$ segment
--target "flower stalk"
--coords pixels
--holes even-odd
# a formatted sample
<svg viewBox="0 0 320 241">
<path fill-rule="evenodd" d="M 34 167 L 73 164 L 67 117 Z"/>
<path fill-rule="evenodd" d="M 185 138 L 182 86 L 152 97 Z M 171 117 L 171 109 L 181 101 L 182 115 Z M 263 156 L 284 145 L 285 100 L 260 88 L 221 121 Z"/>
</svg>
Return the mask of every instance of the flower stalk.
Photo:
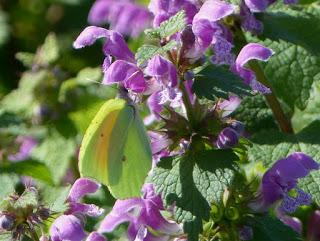
<svg viewBox="0 0 320 241">
<path fill-rule="evenodd" d="M 271 109 L 276 120 L 277 121 L 282 132 L 287 133 L 294 133 L 291 122 L 286 115 L 283 110 L 278 100 L 273 91 L 270 92 L 272 93 L 266 94 L 264 95 L 268 104 Z M 256 61 L 252 61 L 249 65 L 251 69 L 255 72 L 257 80 L 261 83 L 272 89 L 269 82 L 266 77 L 261 67 Z"/>
</svg>

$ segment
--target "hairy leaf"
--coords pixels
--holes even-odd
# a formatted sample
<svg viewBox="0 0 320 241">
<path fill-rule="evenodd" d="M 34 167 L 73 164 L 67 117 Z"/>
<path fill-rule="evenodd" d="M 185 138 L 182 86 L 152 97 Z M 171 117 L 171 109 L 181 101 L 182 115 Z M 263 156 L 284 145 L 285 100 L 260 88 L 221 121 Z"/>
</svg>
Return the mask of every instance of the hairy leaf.
<svg viewBox="0 0 320 241">
<path fill-rule="evenodd" d="M 138 50 L 135 57 L 139 66 L 143 65 L 144 64 L 149 60 L 156 55 L 163 55 L 174 48 L 177 47 L 177 42 L 172 40 L 164 46 L 163 47 L 159 47 L 152 45 L 142 45 Z"/>
<path fill-rule="evenodd" d="M 146 35 L 152 38 L 159 38 L 163 39 L 164 38 L 169 37 L 177 32 L 181 31 L 186 25 L 186 18 L 184 10 L 183 10 L 178 12 L 178 13 L 167 20 L 161 23 L 159 27 L 154 29 L 148 29 L 145 31 Z"/>
<path fill-rule="evenodd" d="M 69 168 L 70 161 L 75 155 L 76 151 L 76 147 L 75 143 L 73 139 L 69 139 L 65 137 L 55 130 L 53 129 L 47 138 L 39 145 L 33 150 L 32 155 L 33 158 L 42 162 L 46 164 L 50 171 L 53 179 L 54 183 L 58 183 L 61 179 L 66 173 L 68 166 Z"/>
<path fill-rule="evenodd" d="M 53 183 L 50 171 L 46 166 L 45 164 L 37 161 L 31 160 L 27 160 L 25 161 L 9 163 L 4 165 L 0 165 L 0 173 L 11 173 L 20 175 L 27 176 L 43 181 L 49 184 L 53 184 Z"/>
<path fill-rule="evenodd" d="M 297 106 L 300 110 L 305 108 L 310 97 L 310 93 L 313 83 L 320 81 L 320 49 L 319 45 L 320 37 L 319 33 L 320 29 L 320 6 L 312 5 L 308 7 L 298 7 L 294 10 L 287 7 L 262 14 L 261 16 L 264 26 L 264 33 L 258 38 L 250 38 L 250 41 L 258 41 L 274 50 L 275 54 L 269 61 L 263 64 L 266 75 L 272 85 L 277 96 L 293 109 Z"/>
<path fill-rule="evenodd" d="M 198 236 L 202 229 L 202 220 L 209 220 L 210 207 L 213 203 L 219 206 L 222 201 L 222 196 L 225 189 L 231 186 L 234 180 L 237 167 L 234 162 L 238 157 L 230 151 L 222 150 L 212 150 L 189 156 L 177 156 L 162 159 L 153 172 L 152 179 L 156 189 L 162 196 L 165 202 L 168 206 L 174 203 L 176 208 L 175 217 L 178 222 L 183 222 L 185 231 L 188 233 L 190 241 L 194 241 L 198 240 Z"/>
<path fill-rule="evenodd" d="M 193 85 L 193 89 L 196 94 L 199 98 L 206 98 L 211 100 L 215 100 L 217 98 L 222 98 L 227 99 L 230 94 L 242 96 L 251 95 L 252 93 L 251 89 L 248 85 L 244 84 L 241 78 L 231 72 L 227 68 L 214 66 L 212 65 L 208 65 L 197 73 L 196 72 L 195 81 Z"/>
<path fill-rule="evenodd" d="M 240 105 L 233 114 L 233 115 L 237 120 L 242 121 L 245 125 L 245 129 L 251 133 L 255 133 L 260 130 L 267 129 L 278 129 L 271 110 L 267 105 L 263 96 L 258 95 L 251 97 L 245 97 L 242 101 Z"/>
<path fill-rule="evenodd" d="M 253 237 L 252 241 L 297 241 L 302 240 L 301 236 L 291 228 L 282 223 L 279 219 L 272 217 L 268 215 L 269 216 L 256 217 L 254 218 L 252 228 L 253 226 Z"/>
</svg>

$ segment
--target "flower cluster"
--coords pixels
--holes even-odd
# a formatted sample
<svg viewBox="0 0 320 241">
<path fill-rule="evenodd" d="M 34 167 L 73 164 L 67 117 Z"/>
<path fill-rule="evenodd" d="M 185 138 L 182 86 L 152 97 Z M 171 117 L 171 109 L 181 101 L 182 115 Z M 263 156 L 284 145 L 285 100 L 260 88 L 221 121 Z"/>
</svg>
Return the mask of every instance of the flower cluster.
<svg viewBox="0 0 320 241">
<path fill-rule="evenodd" d="M 102 84 L 107 85 L 115 84 L 136 103 L 146 102 L 151 114 L 145 118 L 145 125 L 162 127 L 149 132 L 153 157 L 154 168 L 162 157 L 184 154 L 188 152 L 195 136 L 199 136 L 207 146 L 213 149 L 229 149 L 236 146 L 245 133 L 244 124 L 234 119 L 231 114 L 240 104 L 242 96 L 231 95 L 225 100 L 218 99 L 215 103 L 200 103 L 193 90 L 195 68 L 206 63 L 217 68 L 223 68 L 240 78 L 254 93 L 271 94 L 271 89 L 260 82 L 259 77 L 250 65 L 250 61 L 268 61 L 275 52 L 259 43 L 245 43 L 238 51 L 233 47 L 240 31 L 250 31 L 257 34 L 263 30 L 262 23 L 256 19 L 254 13 L 266 10 L 276 0 L 244 0 L 238 7 L 226 1 L 220 0 L 195 1 L 189 0 L 152 0 L 149 5 L 149 12 L 129 1 L 97 0 L 90 13 L 90 23 L 97 24 L 110 22 L 111 30 L 95 26 L 86 27 L 74 42 L 74 47 L 78 49 L 94 44 L 100 38 L 104 39 L 103 46 L 104 61 L 102 65 L 103 79 Z M 301 206 L 311 204 L 313 197 L 297 187 L 298 179 L 305 177 L 313 170 L 319 169 L 319 165 L 309 156 L 296 152 L 284 159 L 279 160 L 264 174 L 256 197 L 247 204 L 252 212 L 264 212 L 275 206 L 278 218 L 284 223 L 301 233 L 301 227 L 297 219 L 289 216 Z M 104 219 L 95 235 L 112 232 L 122 223 L 128 223 L 128 240 L 167 240 L 181 235 L 182 231 L 178 224 L 165 218 L 161 213 L 165 210 L 160 196 L 156 194 L 152 184 L 145 184 L 142 197 L 123 200 L 117 200 L 112 210 Z M 141 22 L 148 22 L 153 14 L 153 25 L 156 30 L 160 29 L 181 11 L 185 13 L 185 26 L 168 36 L 158 36 L 159 46 L 152 46 L 157 50 L 141 63 L 138 56 L 131 51 L 122 34 L 136 36 L 146 27 Z M 79 197 L 73 198 L 71 194 L 69 201 L 70 207 L 69 212 L 57 219 L 51 230 L 52 237 L 57 236 L 64 222 L 73 223 L 80 241 L 86 236 L 75 213 L 97 214 L 97 208 L 77 203 Z M 249 240 L 252 236 L 252 229 L 244 224 L 238 235 L 243 240 Z M 163 52 L 159 51 L 171 43 L 176 42 L 175 46 Z M 285 1 L 286 4 L 291 4 L 295 1 Z M 138 28 L 132 24 L 141 24 Z M 66 234 L 73 236 L 73 232 Z"/>
</svg>

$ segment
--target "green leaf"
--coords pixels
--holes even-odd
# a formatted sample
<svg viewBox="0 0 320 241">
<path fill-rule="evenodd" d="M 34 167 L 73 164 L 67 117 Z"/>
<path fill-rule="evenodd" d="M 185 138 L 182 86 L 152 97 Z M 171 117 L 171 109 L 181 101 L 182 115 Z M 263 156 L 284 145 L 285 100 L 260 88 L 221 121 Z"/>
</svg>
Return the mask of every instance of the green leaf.
<svg viewBox="0 0 320 241">
<path fill-rule="evenodd" d="M 193 85 L 193 89 L 196 94 L 199 98 L 206 98 L 210 100 L 215 100 L 218 98 L 222 98 L 227 99 L 230 94 L 241 96 L 252 95 L 252 90 L 248 85 L 244 84 L 241 78 L 231 72 L 227 68 L 220 66 L 214 66 L 210 64 L 198 72 L 195 76 L 195 81 Z"/>
<path fill-rule="evenodd" d="M 291 120 L 293 127 L 295 131 L 299 131 L 303 129 L 303 128 L 307 126 L 314 121 L 319 120 L 320 120 L 320 114 L 319 116 L 320 110 L 320 83 L 315 86 L 314 87 L 312 91 L 307 105 L 305 109 L 304 110 L 300 110 L 297 108 L 295 108 L 294 115 L 293 115 Z"/>
<path fill-rule="evenodd" d="M 26 189 L 18 199 L 13 202 L 13 208 L 16 209 L 24 209 L 29 207 L 33 207 L 34 208 L 38 206 L 38 194 L 36 189 Z"/>
<path fill-rule="evenodd" d="M 265 73 L 268 79 L 271 83 L 276 95 L 288 105 L 292 109 L 297 106 L 300 109 L 305 109 L 310 96 L 310 92 L 312 88 L 313 83 L 320 81 L 320 37 L 319 33 L 320 29 L 320 6 L 312 5 L 308 7 L 298 7 L 294 10 L 287 7 L 265 13 L 261 15 L 264 26 L 264 33 L 258 38 L 248 38 L 252 41 L 259 41 L 266 46 L 274 50 L 275 54 L 269 61 L 263 64 Z"/>
<path fill-rule="evenodd" d="M 1 46 L 6 43 L 9 38 L 10 28 L 9 24 L 8 23 L 8 17 L 5 12 L 0 9 L 0 46 Z"/>
<path fill-rule="evenodd" d="M 319 153 L 320 145 L 320 121 L 316 121 L 296 134 L 284 134 L 274 130 L 268 131 L 263 131 L 253 136 L 251 140 L 254 144 L 248 148 L 248 157 L 250 162 L 258 162 L 262 161 L 267 168 L 271 167 L 277 160 L 284 158 L 293 153 L 299 151 L 309 155 L 314 158 L 314 160 L 320 163 L 320 151 Z M 299 186 L 307 192 L 311 194 L 319 206 L 320 202 L 320 170 L 311 172 L 308 176 L 301 180 Z"/>
<path fill-rule="evenodd" d="M 177 42 L 172 40 L 164 46 L 163 47 L 159 47 L 152 45 L 142 45 L 138 50 L 135 57 L 139 66 L 143 65 L 145 62 L 149 60 L 156 55 L 163 55 L 167 53 L 169 51 L 175 48 L 178 44 Z"/>
<path fill-rule="evenodd" d="M 26 67 L 30 68 L 32 67 L 35 56 L 35 54 L 26 52 L 18 52 L 15 56 L 17 60 L 18 60 Z"/>
<path fill-rule="evenodd" d="M 149 29 L 145 30 L 146 35 L 152 38 L 159 38 L 163 39 L 164 38 L 169 37 L 177 32 L 181 31 L 186 25 L 186 17 L 184 9 L 167 20 L 161 23 L 159 27 L 154 29 Z"/>
<path fill-rule="evenodd" d="M 179 156 L 164 158 L 161 161 L 153 171 L 152 176 L 152 180 L 158 193 L 161 193 L 163 199 L 168 207 L 175 202 L 175 215 L 176 221 L 184 223 L 184 229 L 189 235 L 189 241 L 194 241 L 198 240 L 198 236 L 202 229 L 202 220 L 209 220 L 210 208 L 212 204 L 219 205 L 221 204 L 224 190 L 232 185 L 235 177 L 235 173 L 237 168 L 234 162 L 238 158 L 233 152 L 224 150 L 213 150 L 209 151 L 203 152 L 190 156 Z"/>
<path fill-rule="evenodd" d="M 15 186 L 18 182 L 19 180 L 18 176 L 10 174 L 1 174 L 0 177 L 1 188 L 0 189 L 0 200 L 4 200 L 7 196 L 15 192 Z M 0 170 L 1 172 L 1 168 Z"/>
<path fill-rule="evenodd" d="M 94 68 L 88 67 L 86 68 L 85 68 L 80 71 L 79 72 L 76 78 L 76 82 L 81 85 L 88 85 L 94 83 L 94 82 L 99 83 L 102 77 L 102 75 L 101 68 Z"/>
<path fill-rule="evenodd" d="M 34 109 L 37 105 L 34 95 L 37 86 L 41 83 L 47 79 L 48 72 L 44 70 L 37 72 L 26 72 L 22 77 L 19 83 L 18 89 L 12 91 L 2 99 L 0 103 L 0 107 L 4 110 L 13 113 L 21 114 L 25 116 L 30 116 L 34 113 Z"/>
<path fill-rule="evenodd" d="M 44 141 L 33 150 L 32 155 L 33 158 L 42 162 L 46 164 L 50 171 L 54 182 L 56 184 L 63 178 L 66 173 L 68 166 L 69 168 L 70 160 L 75 156 L 76 148 L 76 144 L 72 138 L 67 138 L 55 130 L 53 128 Z"/>
<path fill-rule="evenodd" d="M 66 203 L 67 198 L 69 194 L 71 188 L 70 186 L 64 187 L 50 187 L 46 186 L 41 189 L 42 200 L 46 205 L 50 206 L 50 209 L 52 212 L 61 213 L 67 210 L 68 209 L 68 205 Z"/>
<path fill-rule="evenodd" d="M 55 34 L 54 33 L 50 33 L 46 38 L 44 43 L 40 48 L 36 55 L 36 63 L 40 64 L 41 65 L 46 65 L 54 63 L 59 57 L 59 50 L 58 41 Z"/>
<path fill-rule="evenodd" d="M 245 97 L 242 101 L 240 105 L 233 114 L 236 120 L 242 121 L 245 125 L 246 130 L 252 133 L 256 133 L 260 130 L 267 129 L 278 129 L 271 110 L 266 104 L 265 99 L 262 95 L 257 95 L 252 97 Z"/>
<path fill-rule="evenodd" d="M 0 173 L 12 173 L 20 175 L 27 176 L 43 181 L 49 184 L 53 184 L 53 183 L 50 171 L 46 166 L 46 165 L 40 162 L 32 160 L 25 160 L 27 161 L 16 162 L 12 162 L 8 164 L 2 165 L 0 165 Z"/>
<path fill-rule="evenodd" d="M 253 235 L 253 239 L 249 240 L 256 241 L 297 241 L 302 240 L 301 236 L 291 228 L 288 226 L 284 224 L 278 219 L 275 218 L 268 215 L 268 216 L 255 217 L 252 221 Z"/>
</svg>

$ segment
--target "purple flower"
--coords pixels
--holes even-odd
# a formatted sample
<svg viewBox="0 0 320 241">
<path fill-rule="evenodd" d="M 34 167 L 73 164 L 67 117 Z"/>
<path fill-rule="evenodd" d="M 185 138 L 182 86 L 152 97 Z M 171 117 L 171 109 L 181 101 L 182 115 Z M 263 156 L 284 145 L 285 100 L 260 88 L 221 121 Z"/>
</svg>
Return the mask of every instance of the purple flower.
<svg viewBox="0 0 320 241">
<path fill-rule="evenodd" d="M 52 241 L 66 241 L 64 240 L 73 241 L 82 241 L 86 236 L 86 235 L 83 229 L 83 225 L 80 219 L 73 215 L 62 215 L 56 219 L 52 224 L 50 230 L 50 234 Z"/>
<path fill-rule="evenodd" d="M 122 60 L 116 60 L 115 62 L 110 65 L 110 66 L 105 72 L 104 78 L 102 83 L 108 85 L 108 84 L 117 83 L 121 83 L 127 89 L 137 93 L 141 93 L 145 91 L 147 84 L 144 78 L 143 72 L 136 65 L 126 61 Z"/>
<path fill-rule="evenodd" d="M 276 209 L 276 214 L 277 216 L 283 223 L 291 228 L 295 231 L 300 234 L 302 233 L 302 223 L 298 218 L 290 216 L 278 209 Z"/>
<path fill-rule="evenodd" d="M 15 218 L 13 216 L 4 214 L 0 216 L 0 231 L 3 230 L 5 230 L 10 231 L 14 226 L 15 222 Z"/>
<path fill-rule="evenodd" d="M 261 21 L 257 20 L 253 13 L 250 10 L 243 2 L 241 5 L 240 11 L 240 15 L 242 19 L 242 21 L 241 23 L 244 30 L 249 31 L 254 34 L 258 34 L 262 32 L 263 28 L 263 25 Z"/>
<path fill-rule="evenodd" d="M 90 11 L 88 19 L 89 23 L 95 25 L 99 25 L 107 23 L 110 23 L 110 28 L 121 33 L 121 34 L 128 35 L 132 37 L 138 37 L 143 30 L 148 27 L 151 21 L 151 15 L 147 9 L 131 1 L 125 0 L 97 0 L 92 7 Z"/>
<path fill-rule="evenodd" d="M 311 215 L 308 222 L 307 235 L 307 240 L 310 241 L 319 241 L 320 239 L 320 212 L 319 210 L 315 210 Z"/>
<path fill-rule="evenodd" d="M 239 238 L 242 240 L 251 240 L 253 237 L 253 229 L 251 227 L 247 226 L 242 226 L 239 231 Z"/>
<path fill-rule="evenodd" d="M 19 150 L 17 153 L 9 155 L 8 158 L 11 161 L 21 161 L 25 160 L 29 158 L 32 151 L 37 145 L 38 144 L 37 140 L 30 136 L 18 136 L 15 141 L 19 146 L 20 144 Z"/>
<path fill-rule="evenodd" d="M 121 34 L 115 31 L 109 30 L 99 27 L 93 26 L 89 26 L 83 30 L 73 44 L 74 48 L 78 49 L 81 48 L 92 45 L 97 41 L 95 40 L 102 38 L 106 38 L 103 48 L 104 54 L 108 57 L 109 55 L 113 56 L 118 59 L 125 60 L 131 62 L 135 62 L 134 55 L 128 47 L 126 43 Z"/>
<path fill-rule="evenodd" d="M 218 0 L 209 0 L 204 2 L 198 13 L 194 16 L 192 28 L 194 33 L 201 41 L 203 45 L 207 47 L 211 44 L 214 39 L 214 35 L 221 35 L 223 32 L 218 22 L 219 21 L 227 16 L 233 14 L 236 8 L 232 5 Z"/>
<path fill-rule="evenodd" d="M 245 3 L 252 12 L 261 12 L 266 10 L 268 6 L 269 6 L 275 2 L 277 1 L 275 0 L 244 0 L 245 2 Z M 298 2 L 297 0 L 284 0 L 284 3 L 287 4 L 294 4 Z"/>
<path fill-rule="evenodd" d="M 228 149 L 233 147 L 238 144 L 239 139 L 239 135 L 234 129 L 230 127 L 226 127 L 226 128 L 222 130 L 219 134 L 216 142 L 216 146 L 220 149 Z"/>
<path fill-rule="evenodd" d="M 133 198 L 125 200 L 117 200 L 111 212 L 104 218 L 98 231 L 101 233 L 106 232 L 111 232 L 119 225 L 124 222 L 129 222 L 128 235 L 129 240 L 142 240 L 146 241 L 151 240 L 168 240 L 173 235 L 179 234 L 181 230 L 180 226 L 173 222 L 165 220 L 160 211 L 164 210 L 161 197 L 155 193 L 152 184 L 144 184 L 143 191 L 144 194 L 142 198 Z"/>
<path fill-rule="evenodd" d="M 194 16 L 197 12 L 198 10 L 196 4 L 189 0 L 169 0 L 171 1 L 165 0 L 151 0 L 148 7 L 149 7 L 150 12 L 152 12 L 154 16 L 154 20 L 153 23 L 154 27 L 157 27 L 164 21 L 175 15 L 175 14 L 181 10 L 185 10 L 187 22 L 189 24 L 191 23 Z"/>
<path fill-rule="evenodd" d="M 236 59 L 235 63 L 232 67 L 232 71 L 238 74 L 243 79 L 246 84 L 250 86 L 253 90 L 258 91 L 265 94 L 270 93 L 270 89 L 265 86 L 259 82 L 257 80 L 254 72 L 248 68 L 244 67 L 250 60 L 256 60 L 267 61 L 274 53 L 271 49 L 267 48 L 262 45 L 255 43 L 250 43 L 243 47 L 238 56 Z"/>
<path fill-rule="evenodd" d="M 95 205 L 91 204 L 84 204 L 79 202 L 80 199 L 86 195 L 91 193 L 95 193 L 100 187 L 100 184 L 97 183 L 89 179 L 85 178 L 79 178 L 73 185 L 69 193 L 67 201 L 68 201 L 69 207 L 68 212 L 67 210 L 66 214 L 73 214 L 78 213 L 85 214 L 91 216 L 98 216 L 102 214 L 103 213 L 103 209 L 101 209 Z"/>
<path fill-rule="evenodd" d="M 93 232 L 91 233 L 90 233 L 86 240 L 87 241 L 106 241 L 105 237 L 97 232 Z"/>
<path fill-rule="evenodd" d="M 74 241 L 82 241 L 86 236 L 83 228 L 83 224 L 80 218 L 82 215 L 86 215 L 94 217 L 98 216 L 102 214 L 103 210 L 96 206 L 92 204 L 83 204 L 78 201 L 87 194 L 94 193 L 100 188 L 100 184 L 86 178 L 78 178 L 73 185 L 69 193 L 67 200 L 68 205 L 69 205 L 68 209 L 65 213 L 65 215 L 62 215 L 55 220 L 51 226 L 50 230 L 50 234 L 52 241 L 63 241 L 67 240 Z M 100 239 L 93 239 L 92 235 L 96 238 L 97 234 L 91 234 L 91 238 L 87 240 L 96 241 L 100 241 Z"/>
<path fill-rule="evenodd" d="M 178 82 L 178 79 L 176 67 L 169 61 L 159 55 L 156 55 L 149 61 L 145 71 L 146 74 L 155 78 L 156 79 L 158 83 L 160 88 L 163 86 L 168 87 L 173 87 L 177 86 Z"/>
<path fill-rule="evenodd" d="M 218 108 L 222 111 L 221 116 L 223 118 L 228 116 L 236 110 L 239 106 L 241 102 L 241 99 L 239 97 L 235 96 L 231 96 L 230 95 L 229 100 L 225 100 L 219 103 L 218 104 Z"/>
<path fill-rule="evenodd" d="M 258 211 L 266 211 L 270 207 L 276 202 L 282 200 L 282 202 L 279 208 L 280 212 L 286 212 L 293 213 L 298 206 L 303 205 L 310 203 L 310 196 L 306 194 L 301 190 L 297 189 L 297 196 L 295 197 L 290 195 L 289 191 L 296 188 L 297 183 L 299 178 L 302 178 L 308 175 L 311 170 L 318 170 L 320 165 L 310 157 L 300 152 L 295 152 L 286 158 L 279 160 L 264 174 L 259 190 L 257 199 L 250 204 L 251 208 Z"/>
</svg>

